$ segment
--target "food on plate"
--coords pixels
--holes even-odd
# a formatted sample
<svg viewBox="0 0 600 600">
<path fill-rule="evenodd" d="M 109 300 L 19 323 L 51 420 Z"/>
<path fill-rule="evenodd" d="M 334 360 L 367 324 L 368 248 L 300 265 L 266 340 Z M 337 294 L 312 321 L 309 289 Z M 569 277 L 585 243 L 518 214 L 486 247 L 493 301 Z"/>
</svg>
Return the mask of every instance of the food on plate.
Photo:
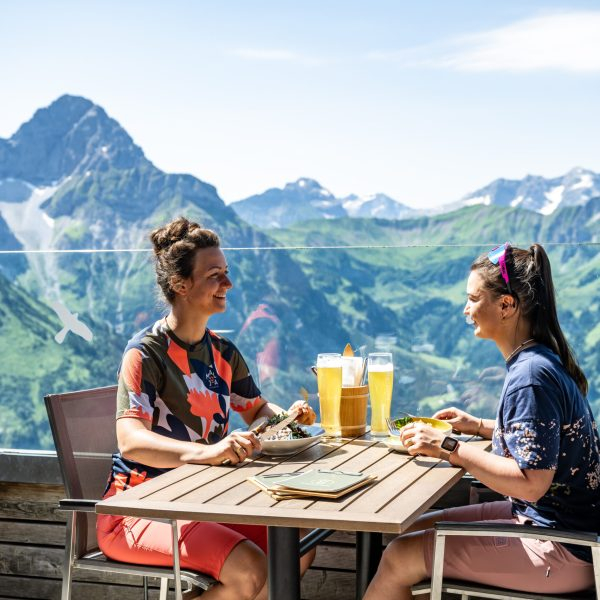
<svg viewBox="0 0 600 600">
<path fill-rule="evenodd" d="M 451 424 L 446 421 L 425 417 L 416 417 L 404 416 L 406 417 L 397 418 L 393 421 L 396 427 L 399 429 L 411 422 L 422 422 L 436 429 L 446 432 L 451 432 L 452 428 Z"/>
<path fill-rule="evenodd" d="M 399 429 L 403 427 L 414 420 L 411 418 L 413 417 L 407 416 L 405 417 L 398 418 L 394 420 L 394 425 Z"/>
<path fill-rule="evenodd" d="M 289 425 L 271 435 L 269 435 L 268 429 L 263 435 L 263 440 L 265 441 L 288 440 L 299 439 L 311 437 L 311 434 L 300 427 L 296 421 L 292 421 Z M 268 426 L 273 426 L 285 419 L 289 415 L 284 412 L 268 418 Z"/>
</svg>

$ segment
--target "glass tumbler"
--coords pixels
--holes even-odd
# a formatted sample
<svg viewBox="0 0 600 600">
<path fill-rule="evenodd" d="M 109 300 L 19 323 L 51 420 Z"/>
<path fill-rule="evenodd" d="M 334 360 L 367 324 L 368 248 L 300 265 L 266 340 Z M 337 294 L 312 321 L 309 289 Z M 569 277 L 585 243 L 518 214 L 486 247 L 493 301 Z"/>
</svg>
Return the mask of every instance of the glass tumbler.
<svg viewBox="0 0 600 600">
<path fill-rule="evenodd" d="M 342 382 L 342 365 L 341 354 L 337 353 L 324 353 L 318 354 L 317 361 L 317 375 L 321 420 L 321 424 L 327 437 L 339 437 L 341 434 L 340 411 L 340 405 Z"/>
<path fill-rule="evenodd" d="M 393 369 L 392 354 L 387 352 L 380 352 L 368 354 L 368 380 L 371 409 L 371 434 L 374 436 L 389 436 L 386 420 L 390 415 L 393 384 Z"/>
</svg>

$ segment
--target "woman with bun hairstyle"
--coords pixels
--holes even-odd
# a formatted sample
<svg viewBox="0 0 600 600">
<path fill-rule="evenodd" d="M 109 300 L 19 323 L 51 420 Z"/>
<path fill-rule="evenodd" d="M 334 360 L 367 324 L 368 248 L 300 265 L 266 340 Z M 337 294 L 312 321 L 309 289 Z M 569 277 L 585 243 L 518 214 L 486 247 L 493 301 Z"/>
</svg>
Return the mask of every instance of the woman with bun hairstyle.
<svg viewBox="0 0 600 600">
<path fill-rule="evenodd" d="M 401 440 L 411 454 L 439 458 L 461 467 L 508 500 L 477 504 L 425 514 L 403 535 L 391 542 L 385 550 L 377 573 L 364 597 L 369 600 L 411 599 L 410 586 L 431 576 L 434 533 L 432 526 L 438 521 L 525 523 L 547 528 L 600 532 L 600 460 L 598 431 L 586 397 L 589 385 L 564 336 L 558 320 L 550 263 L 544 248 L 536 243 L 526 250 L 505 244 L 475 259 L 467 282 L 467 301 L 464 311 L 476 337 L 493 340 L 506 361 L 506 376 L 495 420 L 478 418 L 454 407 L 439 411 L 433 416 L 448 421 L 458 432 L 494 440 L 491 454 L 447 436 L 419 422 L 410 423 L 401 430 Z M 595 584 L 590 549 L 545 541 L 507 537 L 446 537 L 444 577 L 471 581 L 515 590 L 553 594 L 577 592 Z"/>
<path fill-rule="evenodd" d="M 260 417 L 269 417 L 283 410 L 262 398 L 241 354 L 233 343 L 207 328 L 209 316 L 226 310 L 227 294 L 232 287 L 226 260 L 215 233 L 181 217 L 151 233 L 157 282 L 170 308 L 166 316 L 134 336 L 125 349 L 119 373 L 116 424 L 119 451 L 113 457 L 113 465 L 105 498 L 186 463 L 217 465 L 227 461 L 234 465 L 244 460 L 261 447 L 259 440 L 252 432 L 228 432 L 230 409 L 238 412 L 248 425 Z M 179 521 L 181 567 L 208 574 L 220 583 L 201 596 L 207 600 L 266 598 L 266 527 L 257 526 Z M 99 515 L 97 526 L 99 546 L 109 558 L 130 563 L 164 566 L 172 565 L 170 525 L 137 518 Z M 293 405 L 301 409 L 300 423 L 314 422 L 314 412 L 303 402 Z M 315 553 L 304 556 L 300 565 L 306 570 Z"/>
</svg>

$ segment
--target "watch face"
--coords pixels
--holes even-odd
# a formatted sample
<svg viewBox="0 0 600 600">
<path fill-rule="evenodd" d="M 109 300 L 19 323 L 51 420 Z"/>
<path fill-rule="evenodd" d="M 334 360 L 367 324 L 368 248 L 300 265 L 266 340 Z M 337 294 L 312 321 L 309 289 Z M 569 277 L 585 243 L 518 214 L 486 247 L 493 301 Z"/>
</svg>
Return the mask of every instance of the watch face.
<svg viewBox="0 0 600 600">
<path fill-rule="evenodd" d="M 441 447 L 446 450 L 450 452 L 453 452 L 456 448 L 458 444 L 458 440 L 454 438 L 448 436 L 447 435 L 442 442 Z"/>
</svg>

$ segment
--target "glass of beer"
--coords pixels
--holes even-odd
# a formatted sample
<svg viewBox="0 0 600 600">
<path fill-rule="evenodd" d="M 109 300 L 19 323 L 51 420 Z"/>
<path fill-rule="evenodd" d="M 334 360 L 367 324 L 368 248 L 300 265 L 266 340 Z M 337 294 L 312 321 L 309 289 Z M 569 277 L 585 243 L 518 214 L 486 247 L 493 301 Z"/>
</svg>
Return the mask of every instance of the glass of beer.
<svg viewBox="0 0 600 600">
<path fill-rule="evenodd" d="M 380 352 L 368 354 L 368 381 L 371 406 L 371 434 L 374 436 L 389 436 L 386 420 L 390 416 L 393 382 L 393 369 L 392 354 L 387 352 Z"/>
<path fill-rule="evenodd" d="M 342 365 L 341 354 L 337 353 L 324 353 L 318 354 L 317 363 L 317 373 L 319 400 L 320 405 L 321 425 L 325 431 L 325 437 L 339 437 L 341 433 L 340 410 L 340 405 L 342 382 Z"/>
</svg>

